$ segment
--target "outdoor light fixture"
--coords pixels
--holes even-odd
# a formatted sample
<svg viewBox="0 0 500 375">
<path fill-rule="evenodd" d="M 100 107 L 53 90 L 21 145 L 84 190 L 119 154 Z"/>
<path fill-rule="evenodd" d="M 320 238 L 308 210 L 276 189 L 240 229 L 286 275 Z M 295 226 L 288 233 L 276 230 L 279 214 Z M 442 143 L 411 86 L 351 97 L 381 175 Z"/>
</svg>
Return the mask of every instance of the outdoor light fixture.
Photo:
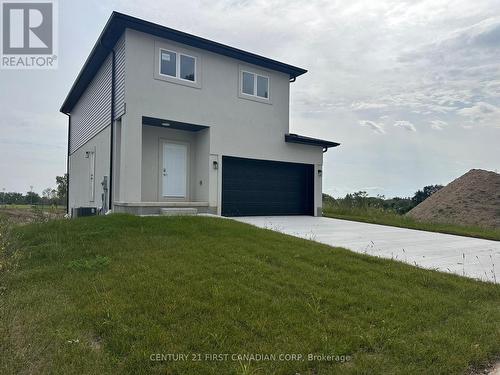
<svg viewBox="0 0 500 375">
<path fill-rule="evenodd" d="M 322 175 L 322 170 L 320 169 L 318 169 L 318 176 L 321 177 Z"/>
<path fill-rule="evenodd" d="M 171 124 L 167 122 L 163 122 L 160 124 L 164 127 L 169 127 L 170 125 Z"/>
<path fill-rule="evenodd" d="M 216 170 L 218 169 L 218 162 L 217 161 L 213 161 L 213 169 Z"/>
</svg>

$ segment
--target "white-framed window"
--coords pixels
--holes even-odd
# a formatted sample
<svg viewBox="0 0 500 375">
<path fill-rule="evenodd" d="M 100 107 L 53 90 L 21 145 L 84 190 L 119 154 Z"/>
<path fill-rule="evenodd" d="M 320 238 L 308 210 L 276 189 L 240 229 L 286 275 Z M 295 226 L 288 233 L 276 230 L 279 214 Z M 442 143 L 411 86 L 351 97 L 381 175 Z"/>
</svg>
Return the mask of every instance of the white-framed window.
<svg viewBox="0 0 500 375">
<path fill-rule="evenodd" d="M 160 47 L 159 60 L 159 73 L 161 76 L 165 76 L 191 82 L 196 82 L 196 57 L 181 53 L 161 48 Z"/>
<path fill-rule="evenodd" d="M 269 99 L 269 77 L 251 72 L 243 70 L 241 72 L 241 94 L 248 95 L 264 99 Z"/>
</svg>

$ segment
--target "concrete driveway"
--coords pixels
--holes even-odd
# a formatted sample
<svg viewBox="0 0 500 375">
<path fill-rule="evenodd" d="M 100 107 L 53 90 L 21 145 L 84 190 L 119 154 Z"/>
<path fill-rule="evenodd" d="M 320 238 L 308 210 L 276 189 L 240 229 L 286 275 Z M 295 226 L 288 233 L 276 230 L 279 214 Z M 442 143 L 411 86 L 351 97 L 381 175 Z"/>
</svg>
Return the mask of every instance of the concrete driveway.
<svg viewBox="0 0 500 375">
<path fill-rule="evenodd" d="M 494 241 L 444 234 L 365 223 L 321 217 L 297 216 L 279 216 L 277 217 L 240 217 L 235 219 L 242 222 L 334 246 L 347 248 L 353 251 L 386 258 L 391 258 L 424 268 L 439 270 L 491 282 L 500 282 L 500 241 Z"/>
</svg>

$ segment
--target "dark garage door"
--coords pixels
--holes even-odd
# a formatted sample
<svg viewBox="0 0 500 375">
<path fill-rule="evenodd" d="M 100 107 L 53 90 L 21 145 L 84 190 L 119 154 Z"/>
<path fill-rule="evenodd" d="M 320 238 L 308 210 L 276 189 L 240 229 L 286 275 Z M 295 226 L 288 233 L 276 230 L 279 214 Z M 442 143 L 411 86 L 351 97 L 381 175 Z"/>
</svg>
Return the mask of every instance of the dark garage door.
<svg viewBox="0 0 500 375">
<path fill-rule="evenodd" d="M 314 184 L 313 180 L 314 166 L 310 164 L 302 164 L 240 158 L 223 156 L 222 163 L 222 215 L 229 216 L 276 215 L 312 215 L 314 200 Z"/>
</svg>

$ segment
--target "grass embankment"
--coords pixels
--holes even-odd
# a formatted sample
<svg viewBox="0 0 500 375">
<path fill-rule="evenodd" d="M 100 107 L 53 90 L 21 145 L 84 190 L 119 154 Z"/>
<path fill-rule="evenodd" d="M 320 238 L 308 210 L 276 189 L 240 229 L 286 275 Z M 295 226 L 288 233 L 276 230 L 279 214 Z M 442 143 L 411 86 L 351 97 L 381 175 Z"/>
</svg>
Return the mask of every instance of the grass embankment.
<svg viewBox="0 0 500 375">
<path fill-rule="evenodd" d="M 341 219 L 393 226 L 420 230 L 466 236 L 500 241 L 500 229 L 495 229 L 472 226 L 465 226 L 453 224 L 448 224 L 418 221 L 408 216 L 395 213 L 390 211 L 375 207 L 358 208 L 356 207 L 348 208 L 324 205 L 323 216 Z"/>
<path fill-rule="evenodd" d="M 463 373 L 486 365 L 500 353 L 500 286 L 416 268 L 398 262 L 371 257 L 227 220 L 199 217 L 136 217 L 112 215 L 67 221 L 59 220 L 16 227 L 13 244 L 2 250 L 0 280 L 0 373 L 62 373 L 66 374 L 129 373 L 215 374 L 366 373 L 436 374 Z M 276 354 L 276 360 L 247 362 L 232 354 Z M 188 360 L 151 360 L 156 353 L 187 353 Z M 304 354 L 304 360 L 286 360 L 285 353 Z M 209 354 L 229 354 L 226 360 L 206 359 Z M 307 353 L 333 356 L 308 361 Z"/>
</svg>

